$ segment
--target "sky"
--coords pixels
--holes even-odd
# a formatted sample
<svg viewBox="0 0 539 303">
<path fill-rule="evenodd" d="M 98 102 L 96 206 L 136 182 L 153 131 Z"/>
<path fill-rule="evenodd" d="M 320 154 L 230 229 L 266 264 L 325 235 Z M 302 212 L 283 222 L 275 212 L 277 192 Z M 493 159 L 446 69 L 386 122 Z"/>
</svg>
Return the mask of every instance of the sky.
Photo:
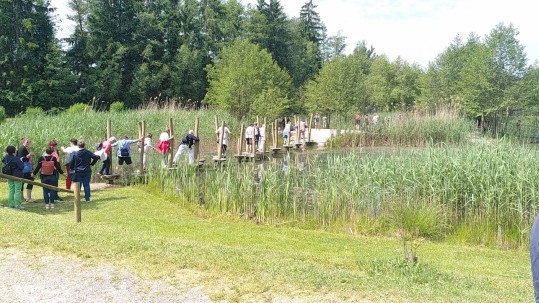
<svg viewBox="0 0 539 303">
<path fill-rule="evenodd" d="M 416 63 L 424 68 L 448 47 L 458 34 L 465 39 L 473 32 L 481 37 L 488 35 L 498 23 L 511 24 L 521 32 L 517 37 L 526 52 L 529 65 L 539 60 L 539 36 L 535 33 L 539 25 L 534 0 L 366 0 L 312 0 L 322 21 L 326 26 L 328 35 L 333 36 L 339 33 L 346 38 L 346 52 L 350 54 L 358 41 L 366 41 L 368 46 L 373 46 L 377 54 L 384 54 L 391 60 L 395 60 L 399 56 L 409 63 Z M 62 22 L 58 24 L 58 38 L 67 37 L 73 30 L 73 25 L 64 17 L 69 11 L 66 0 L 51 0 L 52 6 L 57 8 L 58 19 Z M 280 0 L 286 15 L 291 18 L 298 17 L 301 7 L 308 0 Z M 256 3 L 256 0 L 239 0 L 244 5 Z"/>
</svg>

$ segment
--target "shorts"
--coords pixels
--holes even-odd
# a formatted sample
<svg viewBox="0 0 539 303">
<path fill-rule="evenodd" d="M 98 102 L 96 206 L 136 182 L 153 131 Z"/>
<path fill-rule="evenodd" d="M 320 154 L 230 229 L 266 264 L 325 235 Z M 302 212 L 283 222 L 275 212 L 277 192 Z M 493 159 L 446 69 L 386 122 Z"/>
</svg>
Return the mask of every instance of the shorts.
<svg viewBox="0 0 539 303">
<path fill-rule="evenodd" d="M 118 157 L 118 163 L 119 165 L 123 165 L 124 161 L 126 165 L 130 165 L 132 164 L 132 160 L 131 157 Z"/>
<path fill-rule="evenodd" d="M 252 140 L 254 139 L 250 138 L 246 138 L 246 144 L 248 145 L 252 145 Z"/>
</svg>

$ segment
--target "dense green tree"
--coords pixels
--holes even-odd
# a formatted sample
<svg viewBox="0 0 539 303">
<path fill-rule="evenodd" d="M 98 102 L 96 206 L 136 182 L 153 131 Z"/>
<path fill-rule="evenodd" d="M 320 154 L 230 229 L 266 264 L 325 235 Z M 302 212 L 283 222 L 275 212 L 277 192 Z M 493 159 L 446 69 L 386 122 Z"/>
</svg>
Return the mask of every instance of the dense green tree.
<svg viewBox="0 0 539 303">
<path fill-rule="evenodd" d="M 319 13 L 316 11 L 317 5 L 314 5 L 312 0 L 310 0 L 301 7 L 299 19 L 300 21 L 300 30 L 303 37 L 309 41 L 315 43 L 319 48 L 323 42 L 326 35 L 326 29 L 320 18 Z"/>
<path fill-rule="evenodd" d="M 0 80 L 0 105 L 5 107 L 9 115 L 19 113 L 29 106 L 37 106 L 47 109 L 53 106 L 62 106 L 62 100 L 57 98 L 64 95 L 66 73 L 62 69 L 62 60 L 58 41 L 54 36 L 54 29 L 51 14 L 55 11 L 50 6 L 49 1 L 37 0 L 0 0 L 0 72 L 2 76 Z"/>
<path fill-rule="evenodd" d="M 247 115 L 251 117 L 258 115 L 263 115 L 274 118 L 282 115 L 288 112 L 291 105 L 288 98 L 291 88 L 291 81 L 289 75 L 275 63 L 268 52 L 257 45 L 245 40 L 237 39 L 233 44 L 222 51 L 219 58 L 212 66 L 208 66 L 209 89 L 204 101 L 210 105 L 219 107 L 230 111 L 239 117 Z"/>
<path fill-rule="evenodd" d="M 366 100 L 367 92 L 366 88 L 367 70 L 366 68 L 369 64 L 364 61 L 366 60 L 357 54 L 353 54 L 348 56 L 337 57 L 332 61 L 325 64 L 320 71 L 319 75 L 313 80 L 308 82 L 306 86 L 305 97 L 305 107 L 311 112 L 339 112 L 343 113 L 362 109 L 366 104 L 362 103 Z"/>
<path fill-rule="evenodd" d="M 284 69 L 289 70 L 291 65 L 290 54 L 290 43 L 291 39 L 289 29 L 289 21 L 281 5 L 279 0 L 270 0 L 266 2 L 263 0 L 259 0 L 255 9 L 250 11 L 251 18 L 248 24 L 248 36 L 251 41 L 259 45 L 270 53 L 279 66 Z"/>
</svg>

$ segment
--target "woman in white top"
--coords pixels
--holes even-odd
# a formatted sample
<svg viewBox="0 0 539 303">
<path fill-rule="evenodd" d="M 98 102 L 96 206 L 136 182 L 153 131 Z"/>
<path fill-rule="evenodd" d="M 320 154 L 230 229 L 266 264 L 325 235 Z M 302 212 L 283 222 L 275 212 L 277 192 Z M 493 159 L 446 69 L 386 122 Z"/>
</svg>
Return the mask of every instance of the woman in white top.
<svg viewBox="0 0 539 303">
<path fill-rule="evenodd" d="M 230 131 L 225 122 L 224 127 L 224 129 L 222 145 L 222 154 L 224 155 L 227 149 L 228 144 L 229 140 Z M 221 134 L 221 127 L 219 127 L 216 131 L 217 139 L 217 143 L 219 143 L 219 139 Z"/>
</svg>

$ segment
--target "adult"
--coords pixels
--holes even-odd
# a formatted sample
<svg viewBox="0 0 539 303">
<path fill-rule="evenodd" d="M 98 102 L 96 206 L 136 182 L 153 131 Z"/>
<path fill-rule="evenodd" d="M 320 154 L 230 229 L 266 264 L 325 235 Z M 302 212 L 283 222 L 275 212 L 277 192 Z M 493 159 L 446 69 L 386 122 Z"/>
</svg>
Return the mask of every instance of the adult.
<svg viewBox="0 0 539 303">
<path fill-rule="evenodd" d="M 173 138 L 174 137 L 170 135 L 170 128 L 167 127 L 164 131 L 160 134 L 158 142 L 158 152 L 163 155 L 163 167 L 167 167 L 168 154 L 172 149 L 170 142 Z"/>
<path fill-rule="evenodd" d="M 221 146 L 222 156 L 225 157 L 225 155 L 227 148 L 229 140 L 229 136 L 231 135 L 229 128 L 228 128 L 226 123 L 224 123 L 223 134 L 223 138 Z M 217 138 L 217 142 L 219 145 L 219 141 L 221 134 L 221 127 L 220 127 L 215 131 Z"/>
<path fill-rule="evenodd" d="M 532 279 L 534 288 L 535 296 L 535 303 L 539 303 L 539 214 L 535 219 L 534 223 L 531 230 L 530 237 L 530 257 L 531 263 Z"/>
<path fill-rule="evenodd" d="M 56 159 L 58 163 L 62 163 L 60 161 L 60 157 L 58 153 L 57 146 L 58 144 L 56 140 L 54 139 L 50 140 L 47 146 L 52 148 L 52 151 L 51 156 L 52 156 Z M 54 186 L 58 187 L 59 173 L 59 172 L 55 170 L 54 173 L 56 178 L 56 182 Z M 52 192 L 55 196 L 55 200 L 58 201 L 62 201 L 64 200 L 60 198 L 57 191 Z M 47 154 L 45 153 L 42 155 L 44 156 Z"/>
<path fill-rule="evenodd" d="M 78 143 L 79 150 L 73 153 L 70 163 L 70 170 L 71 168 L 70 176 L 73 182 L 77 182 L 81 183 L 84 188 L 85 196 L 85 201 L 90 203 L 90 181 L 92 172 L 91 167 L 100 160 L 100 157 L 89 151 L 85 147 L 85 143 L 82 139 Z"/>
<path fill-rule="evenodd" d="M 78 140 L 76 138 L 72 138 L 70 141 L 70 146 L 66 148 L 62 146 L 61 149 L 64 154 L 65 155 L 64 160 L 66 171 L 66 189 L 71 189 L 70 167 L 70 164 L 73 153 L 79 150 L 78 144 Z"/>
<path fill-rule="evenodd" d="M 379 117 L 377 113 L 375 113 L 372 120 L 373 120 L 373 124 L 376 125 L 378 124 Z"/>
<path fill-rule="evenodd" d="M 198 137 L 194 135 L 194 131 L 193 130 L 189 130 L 188 132 L 182 139 L 178 150 L 174 157 L 173 162 L 175 165 L 178 162 L 182 154 L 186 151 L 188 152 L 189 164 L 193 164 L 194 162 L 194 151 L 192 150 L 192 146 L 194 143 L 200 141 Z"/>
<path fill-rule="evenodd" d="M 14 146 L 9 146 L 5 149 L 7 154 L 2 160 L 3 165 L 9 168 L 9 175 L 20 178 L 23 178 L 23 172 L 22 172 L 24 165 L 20 158 L 15 155 L 16 149 Z M 8 185 L 8 208 L 23 209 L 25 208 L 21 205 L 21 200 L 22 182 L 8 179 L 7 181 Z"/>
<path fill-rule="evenodd" d="M 34 169 L 33 174 L 36 175 L 40 171 L 40 179 L 42 183 L 57 187 L 58 183 L 59 174 L 64 174 L 60 164 L 56 157 L 53 156 L 54 151 L 53 147 L 49 146 L 46 150 L 44 156 L 39 157 L 36 168 Z M 43 187 L 43 194 L 45 206 L 45 209 L 55 209 L 54 203 L 57 198 L 57 192 L 53 190 Z"/>
<path fill-rule="evenodd" d="M 322 119 L 323 128 L 326 129 L 328 128 L 328 120 L 327 116 L 324 115 Z"/>
<path fill-rule="evenodd" d="M 358 129 L 360 128 L 361 124 L 361 116 L 358 112 L 355 116 L 355 128 Z"/>
<path fill-rule="evenodd" d="M 300 119 L 298 127 L 300 134 L 300 140 L 303 140 L 305 142 L 306 123 L 305 121 L 301 120 Z"/>
<path fill-rule="evenodd" d="M 521 120 L 518 120 L 516 124 L 517 132 L 518 136 L 520 136 L 521 126 Z"/>
<path fill-rule="evenodd" d="M 255 123 L 253 127 L 254 135 L 254 143 L 255 149 L 258 149 L 260 139 L 261 135 L 260 133 L 260 129 L 258 125 L 258 123 Z"/>
<path fill-rule="evenodd" d="M 112 145 L 117 141 L 115 137 L 113 136 L 102 142 L 101 147 L 101 153 L 105 154 L 104 155 L 101 159 L 105 159 L 102 161 L 102 165 L 99 171 L 98 170 L 98 175 L 110 175 L 111 168 L 112 162 Z"/>
<path fill-rule="evenodd" d="M 253 148 L 254 130 L 254 126 L 252 122 L 246 129 L 245 133 L 246 143 L 246 152 L 249 153 L 253 153 Z"/>
<path fill-rule="evenodd" d="M 34 181 L 34 178 L 32 170 L 32 160 L 34 153 L 29 151 L 29 147 L 32 142 L 26 137 L 22 138 L 22 143 L 21 147 L 17 151 L 17 157 L 19 157 L 23 163 L 24 166 L 23 171 L 23 178 L 29 180 Z M 32 194 L 33 184 L 26 184 L 26 201 L 30 203 L 37 203 L 32 198 Z M 23 193 L 24 189 L 24 185 L 21 189 L 21 200 L 24 200 L 24 195 Z"/>
<path fill-rule="evenodd" d="M 320 117 L 319 113 L 316 113 L 314 117 L 314 121 L 315 127 L 316 129 L 320 129 Z"/>
<path fill-rule="evenodd" d="M 143 170 L 146 170 L 147 168 L 147 163 L 148 153 L 153 149 L 155 149 L 152 144 L 152 137 L 153 137 L 152 133 L 148 133 L 144 139 L 143 144 L 144 153 L 143 154 Z"/>
<path fill-rule="evenodd" d="M 131 145 L 142 141 L 143 139 L 144 138 L 140 138 L 136 140 L 132 140 L 127 137 L 129 136 L 124 136 L 124 138 L 114 143 L 112 143 L 112 146 L 116 146 L 117 148 L 118 165 L 122 166 L 124 163 L 128 166 L 132 164 L 131 153 Z"/>
<path fill-rule="evenodd" d="M 284 146 L 288 146 L 289 145 L 289 141 L 291 129 L 291 122 L 288 118 L 285 122 L 285 125 L 283 129 L 283 142 L 284 140 L 283 144 Z"/>
</svg>

